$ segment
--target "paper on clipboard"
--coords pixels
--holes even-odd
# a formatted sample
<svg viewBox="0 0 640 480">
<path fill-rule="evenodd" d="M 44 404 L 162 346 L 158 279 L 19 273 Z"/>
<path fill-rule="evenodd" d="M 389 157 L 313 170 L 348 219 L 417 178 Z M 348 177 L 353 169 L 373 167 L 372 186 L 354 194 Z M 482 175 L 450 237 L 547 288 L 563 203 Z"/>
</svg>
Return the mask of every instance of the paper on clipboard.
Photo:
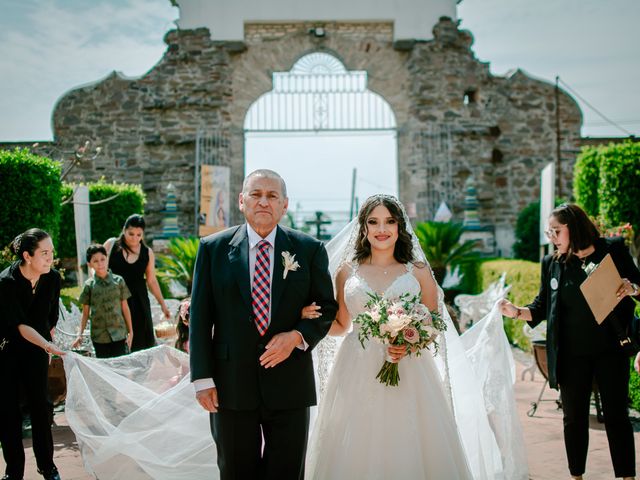
<svg viewBox="0 0 640 480">
<path fill-rule="evenodd" d="M 613 261 L 609 253 L 604 258 L 587 278 L 580 286 L 582 292 L 598 324 L 601 324 L 604 320 L 620 301 L 616 294 L 623 282 Z"/>
</svg>

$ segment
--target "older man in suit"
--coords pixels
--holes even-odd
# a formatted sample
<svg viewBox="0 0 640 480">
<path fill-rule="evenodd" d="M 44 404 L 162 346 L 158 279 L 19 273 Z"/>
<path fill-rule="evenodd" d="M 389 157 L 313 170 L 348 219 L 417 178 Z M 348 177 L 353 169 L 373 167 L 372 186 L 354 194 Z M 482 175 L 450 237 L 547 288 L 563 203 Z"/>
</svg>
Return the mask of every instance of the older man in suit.
<svg viewBox="0 0 640 480">
<path fill-rule="evenodd" d="M 327 254 L 321 242 L 307 235 L 278 225 L 288 206 L 285 182 L 276 172 L 259 169 L 245 178 L 239 204 L 247 223 L 202 239 L 197 255 L 191 305 L 190 338 L 191 377 L 196 389 L 197 401 L 210 413 L 211 429 L 217 447 L 218 461 L 222 479 L 303 479 L 309 420 L 309 407 L 317 403 L 311 351 L 326 334 L 337 311 L 328 265 Z M 301 308 L 313 302 L 320 306 L 322 315 L 314 319 L 301 319 Z"/>
</svg>

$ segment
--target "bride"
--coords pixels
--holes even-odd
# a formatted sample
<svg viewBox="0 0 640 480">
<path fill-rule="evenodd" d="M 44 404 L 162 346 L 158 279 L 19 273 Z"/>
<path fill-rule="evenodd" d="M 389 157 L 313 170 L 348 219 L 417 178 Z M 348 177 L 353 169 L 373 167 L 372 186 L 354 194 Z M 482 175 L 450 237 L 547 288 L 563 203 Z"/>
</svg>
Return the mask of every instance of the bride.
<svg viewBox="0 0 640 480">
<path fill-rule="evenodd" d="M 313 479 L 390 478 L 473 479 L 435 361 L 428 352 L 421 356 L 407 356 L 406 348 L 369 342 L 363 348 L 358 339 L 358 325 L 344 340 L 337 356 L 321 405 L 310 443 L 308 469 L 309 477 Z M 414 256 L 412 239 L 407 230 L 402 208 L 393 197 L 377 195 L 369 198 L 360 210 L 356 237 L 350 254 L 338 269 L 336 277 L 336 292 L 340 310 L 328 334 L 339 335 L 351 329 L 351 319 L 363 310 L 373 293 L 388 299 L 397 299 L 401 294 L 420 295 L 422 303 L 432 311 L 438 310 L 438 288 L 428 265 Z M 387 355 L 399 364 L 400 383 L 397 387 L 386 386 L 376 381 L 376 375 Z"/>
<path fill-rule="evenodd" d="M 442 290 L 438 287 L 401 203 L 393 197 L 377 194 L 366 201 L 358 217 L 327 245 L 340 310 L 330 333 L 341 336 L 351 328 L 351 319 L 362 311 L 370 293 L 377 293 L 391 299 L 405 293 L 420 294 L 422 302 L 431 310 L 438 310 L 449 327 L 440 337 L 438 354 L 409 355 L 402 347 L 385 347 L 372 341 L 362 347 L 357 338 L 357 324 L 344 340 L 335 357 L 330 344 L 336 340 L 330 336 L 317 347 L 321 399 L 308 450 L 307 477 L 317 479 L 366 478 L 425 478 L 430 479 L 527 480 L 526 456 L 512 393 L 514 374 L 513 361 L 502 327 L 502 317 L 497 309 L 459 338 L 445 308 Z M 218 478 L 206 414 L 193 399 L 186 355 L 165 347 L 159 347 L 103 362 L 70 354 L 64 358 L 68 384 L 67 417 L 82 451 L 85 467 L 101 478 L 163 478 L 167 479 Z M 375 377 L 387 355 L 399 363 L 400 384 L 395 387 L 381 385 Z M 315 307 L 307 307 L 302 314 L 310 316 L 317 314 Z"/>
<path fill-rule="evenodd" d="M 334 275 L 339 312 L 329 335 L 339 335 L 349 331 L 352 319 L 362 312 L 371 292 L 392 300 L 403 294 L 420 295 L 422 303 L 432 311 L 438 311 L 449 327 L 439 338 L 439 353 L 424 352 L 421 356 L 408 356 L 404 349 L 369 342 L 362 346 L 358 339 L 358 324 L 346 337 L 334 358 L 334 349 L 326 347 L 333 339 L 329 337 L 317 347 L 319 380 L 321 397 L 318 417 L 312 430 L 308 458 L 309 478 L 452 478 L 527 480 L 528 474 L 524 445 L 513 394 L 515 367 L 498 307 L 459 337 L 444 305 L 444 294 L 438 286 L 401 203 L 394 196 L 374 195 L 364 203 L 357 218 L 327 245 L 331 270 Z M 399 362 L 400 383 L 397 387 L 384 386 L 376 380 L 376 374 L 387 356 Z M 317 315 L 317 307 L 311 306 L 302 311 L 305 316 Z"/>
</svg>

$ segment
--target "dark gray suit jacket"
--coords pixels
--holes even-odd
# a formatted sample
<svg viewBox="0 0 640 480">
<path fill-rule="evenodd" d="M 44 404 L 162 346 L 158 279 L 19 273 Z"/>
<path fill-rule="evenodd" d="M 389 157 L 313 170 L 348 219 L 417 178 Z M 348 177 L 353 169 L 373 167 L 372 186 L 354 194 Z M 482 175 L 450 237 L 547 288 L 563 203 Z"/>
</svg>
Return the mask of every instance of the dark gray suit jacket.
<svg viewBox="0 0 640 480">
<path fill-rule="evenodd" d="M 202 239 L 198 250 L 192 291 L 190 329 L 190 359 L 192 380 L 212 377 L 217 387 L 220 407 L 236 410 L 248 410 L 263 406 L 270 409 L 287 409 L 307 407 L 316 404 L 315 384 L 311 351 L 327 333 L 337 312 L 328 265 L 327 253 L 321 242 L 303 233 L 279 226 L 276 234 L 271 296 L 271 323 L 265 335 L 260 337 L 254 322 L 251 304 L 251 282 L 249 270 L 249 248 L 246 224 L 214 234 Z M 258 363 L 265 346 L 274 335 L 295 329 L 300 332 L 309 346 L 306 351 L 295 348 L 289 358 L 275 367 L 266 369 Z M 301 308 L 315 301 L 321 307 L 322 317 L 311 320 L 301 319 Z M 293 255 L 300 266 L 296 271 L 289 271 L 285 280 L 282 254 L 286 251 Z"/>
</svg>

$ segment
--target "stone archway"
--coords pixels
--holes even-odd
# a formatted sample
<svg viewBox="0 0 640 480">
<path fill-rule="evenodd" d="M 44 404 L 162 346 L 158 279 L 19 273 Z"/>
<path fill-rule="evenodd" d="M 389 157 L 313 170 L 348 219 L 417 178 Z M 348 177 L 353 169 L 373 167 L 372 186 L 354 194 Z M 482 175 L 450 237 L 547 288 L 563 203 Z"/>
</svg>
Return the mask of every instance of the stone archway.
<svg viewBox="0 0 640 480">
<path fill-rule="evenodd" d="M 246 116 L 251 106 L 257 99 L 271 91 L 273 72 L 289 72 L 299 60 L 314 52 L 327 53 L 339 60 L 348 71 L 366 71 L 369 89 L 383 98 L 395 115 L 396 127 L 400 133 L 407 129 L 410 101 L 407 89 L 409 78 L 405 65 L 407 54 L 393 49 L 393 24 L 379 23 L 347 24 L 342 27 L 349 35 L 329 35 L 321 40 L 309 34 L 310 24 L 296 23 L 279 25 L 245 24 L 245 37 L 246 51 L 231 57 L 231 80 L 234 96 L 230 111 L 230 122 L 234 130 L 243 129 Z M 244 155 L 234 155 L 232 170 L 232 187 L 240 191 L 244 167 Z M 408 158 L 408 147 L 402 144 L 402 135 L 398 135 L 397 155 L 399 176 L 405 166 L 401 159 Z M 235 144 L 233 149 L 237 152 L 244 152 L 243 145 Z"/>
<path fill-rule="evenodd" d="M 344 225 L 351 217 L 349 195 L 353 186 L 357 189 L 354 193 L 359 201 L 374 193 L 398 193 L 397 136 L 395 116 L 388 103 L 379 95 L 368 88 L 367 71 L 348 71 L 338 57 L 326 52 L 311 52 L 300 57 L 288 72 L 274 72 L 272 89 L 255 100 L 248 110 L 244 122 L 244 159 L 247 172 L 256 168 L 272 168 L 296 183 L 289 184 L 290 209 L 291 219 L 298 225 L 319 210 L 329 214 L 335 227 Z M 352 186 L 352 175 L 355 171 L 357 179 Z"/>
</svg>

